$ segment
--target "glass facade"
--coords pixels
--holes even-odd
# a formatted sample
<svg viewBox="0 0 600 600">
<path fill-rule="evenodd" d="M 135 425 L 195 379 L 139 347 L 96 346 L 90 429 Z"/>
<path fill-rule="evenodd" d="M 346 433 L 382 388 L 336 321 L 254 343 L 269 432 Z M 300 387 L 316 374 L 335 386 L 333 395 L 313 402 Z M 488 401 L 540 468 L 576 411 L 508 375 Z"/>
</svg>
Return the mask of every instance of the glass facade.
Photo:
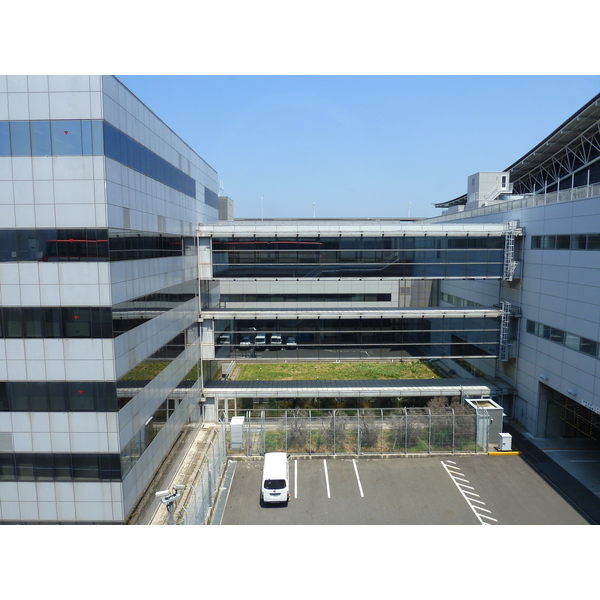
<svg viewBox="0 0 600 600">
<path fill-rule="evenodd" d="M 115 229 L 0 229 L 0 262 L 34 261 L 49 262 L 111 262 L 127 260 L 137 260 L 188 255 L 196 255 L 196 241 L 194 237 Z"/>
<path fill-rule="evenodd" d="M 38 382 L 10 381 L 12 382 L 0 382 L 0 411 L 39 412 L 78 412 L 117 411 L 116 383 L 106 381 L 88 382 L 48 382 L 44 381 Z"/>
<path fill-rule="evenodd" d="M 320 278 L 335 277 L 375 278 L 388 277 L 399 278 L 502 277 L 504 242 L 502 236 L 492 237 L 381 236 L 375 237 L 349 236 L 327 237 L 315 237 L 275 238 L 213 238 L 213 270 L 215 278 L 256 277 Z"/>
<path fill-rule="evenodd" d="M 391 302 L 391 293 L 370 293 L 342 294 L 338 293 L 324 294 L 314 293 L 316 294 L 221 294 L 220 299 L 222 303 L 245 303 L 258 302 L 285 303 L 314 302 L 320 304 L 334 302 L 366 302 L 370 303 L 385 302 Z"/>
<path fill-rule="evenodd" d="M 169 311 L 180 307 L 188 301 L 197 299 L 198 293 L 198 280 L 194 279 L 162 290 L 117 304 L 112 307 L 112 320 L 114 336 L 115 337 L 149 321 Z M 197 306 L 194 306 L 193 310 L 197 310 Z"/>
<path fill-rule="evenodd" d="M 196 181 L 190 176 L 107 122 L 100 120 L 50 120 L 48 121 L 0 121 L 0 156 L 72 156 L 103 155 L 191 197 L 196 199 Z M 206 203 L 218 209 L 218 196 L 208 189 L 205 198 Z"/>
<path fill-rule="evenodd" d="M 195 364 L 186 375 L 169 394 L 167 398 L 142 427 L 138 429 L 124 447 L 121 453 L 121 459 L 123 478 L 131 470 L 137 461 L 176 410 L 187 393 L 198 381 L 198 368 Z M 124 406 L 159 374 L 165 368 L 185 350 L 186 333 L 181 333 L 147 359 L 135 367 L 117 382 L 117 392 L 119 409 Z"/>
<path fill-rule="evenodd" d="M 264 352 L 266 357 L 281 360 L 304 358 L 390 358 L 473 357 L 477 356 L 492 357 L 497 355 L 499 334 L 499 319 L 489 317 L 420 317 L 416 318 L 359 318 L 355 319 L 327 318 L 313 319 L 231 320 L 215 320 L 215 342 L 219 347 L 217 358 L 257 356 Z"/>
<path fill-rule="evenodd" d="M 563 331 L 563 330 L 539 323 L 528 319 L 527 324 L 527 333 L 543 338 L 568 348 L 595 358 L 599 357 L 600 346 L 598 342 L 578 335 Z"/>
<path fill-rule="evenodd" d="M 577 234 L 567 235 L 552 235 L 532 236 L 531 241 L 531 249 L 554 250 L 600 250 L 600 234 Z"/>
<path fill-rule="evenodd" d="M 0 307 L 0 338 L 113 338 L 113 333 L 111 309 L 107 307 Z"/>
<path fill-rule="evenodd" d="M 111 454 L 81 453 L 77 454 L 61 453 L 0 453 L 0 481 L 120 481 L 122 477 L 119 454 Z"/>
<path fill-rule="evenodd" d="M 191 280 L 162 290 L 109 307 L 0 307 L 0 338 L 110 338 L 117 337 L 171 310 L 179 308 L 187 302 L 197 298 L 197 280 Z M 195 305 L 192 310 L 198 310 Z"/>
</svg>

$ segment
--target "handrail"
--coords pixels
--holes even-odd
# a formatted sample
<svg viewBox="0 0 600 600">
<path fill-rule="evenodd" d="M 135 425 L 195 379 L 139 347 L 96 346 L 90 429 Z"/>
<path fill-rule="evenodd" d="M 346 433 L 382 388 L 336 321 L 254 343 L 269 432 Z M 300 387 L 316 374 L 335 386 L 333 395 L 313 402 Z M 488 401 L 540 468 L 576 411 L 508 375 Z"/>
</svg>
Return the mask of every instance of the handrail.
<svg viewBox="0 0 600 600">
<path fill-rule="evenodd" d="M 546 192 L 522 194 L 518 199 L 495 202 L 487 206 L 444 214 L 436 217 L 424 219 L 421 223 L 436 223 L 455 220 L 462 218 L 470 218 L 498 212 L 523 208 L 527 208 L 568 201 L 585 199 L 600 196 L 600 183 L 596 183 L 573 188 L 569 188 L 562 190 L 548 193 Z"/>
</svg>

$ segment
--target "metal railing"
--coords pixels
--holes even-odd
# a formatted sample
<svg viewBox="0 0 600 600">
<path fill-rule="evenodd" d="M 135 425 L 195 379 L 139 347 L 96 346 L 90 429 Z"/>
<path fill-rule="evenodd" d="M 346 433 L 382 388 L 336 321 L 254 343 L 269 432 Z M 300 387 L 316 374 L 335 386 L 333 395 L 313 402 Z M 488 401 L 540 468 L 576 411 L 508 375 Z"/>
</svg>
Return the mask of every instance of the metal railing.
<svg viewBox="0 0 600 600">
<path fill-rule="evenodd" d="M 523 194 L 523 197 L 517 199 L 504 201 L 497 201 L 484 207 L 469 210 L 465 210 L 427 219 L 428 223 L 437 223 L 456 220 L 457 219 L 475 217 L 495 213 L 504 212 L 510 210 L 533 207 L 600 196 L 600 183 L 596 183 L 573 188 L 569 188 L 562 190 L 547 193 L 547 192 L 540 191 L 533 194 Z"/>
<path fill-rule="evenodd" d="M 249 410 L 244 412 L 243 439 L 242 449 L 236 453 L 247 456 L 258 456 L 268 452 L 284 452 L 292 454 L 325 455 L 350 454 L 356 455 L 367 454 L 398 454 L 469 453 L 488 452 L 490 417 L 485 409 L 472 409 L 465 407 L 450 408 L 359 409 L 355 410 L 345 409 L 320 410 L 306 409 L 277 411 Z M 236 451 L 229 450 L 230 456 L 235 455 Z"/>
</svg>

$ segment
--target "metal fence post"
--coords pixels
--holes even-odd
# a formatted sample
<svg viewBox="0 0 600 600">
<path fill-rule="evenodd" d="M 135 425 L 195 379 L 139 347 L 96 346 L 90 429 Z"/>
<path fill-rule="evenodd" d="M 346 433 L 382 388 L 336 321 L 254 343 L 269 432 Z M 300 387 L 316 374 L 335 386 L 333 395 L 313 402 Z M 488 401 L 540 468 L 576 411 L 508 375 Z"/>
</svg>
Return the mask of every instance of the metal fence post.
<svg viewBox="0 0 600 600">
<path fill-rule="evenodd" d="M 360 455 L 360 409 L 357 409 L 357 455 Z"/>
<path fill-rule="evenodd" d="M 407 410 L 408 409 L 404 408 L 405 420 L 405 454 L 407 454 L 408 442 L 408 417 Z"/>
<path fill-rule="evenodd" d="M 312 452 L 311 437 L 312 439 L 312 428 L 311 409 L 309 409 L 309 426 L 308 430 L 309 442 L 309 454 L 313 453 Z"/>
<path fill-rule="evenodd" d="M 383 409 L 380 409 L 381 417 L 381 422 L 380 449 L 382 455 L 383 455 L 384 443 L 384 414 Z"/>
<path fill-rule="evenodd" d="M 452 409 L 452 451 L 453 455 L 455 451 L 455 412 L 453 407 Z"/>
<path fill-rule="evenodd" d="M 333 424 L 333 453 L 335 456 L 336 452 L 336 410 L 332 410 Z"/>
<path fill-rule="evenodd" d="M 428 411 L 429 415 L 429 422 L 428 443 L 428 453 L 431 454 L 431 445 L 432 425 L 432 417 L 431 410 L 429 407 Z"/>
</svg>

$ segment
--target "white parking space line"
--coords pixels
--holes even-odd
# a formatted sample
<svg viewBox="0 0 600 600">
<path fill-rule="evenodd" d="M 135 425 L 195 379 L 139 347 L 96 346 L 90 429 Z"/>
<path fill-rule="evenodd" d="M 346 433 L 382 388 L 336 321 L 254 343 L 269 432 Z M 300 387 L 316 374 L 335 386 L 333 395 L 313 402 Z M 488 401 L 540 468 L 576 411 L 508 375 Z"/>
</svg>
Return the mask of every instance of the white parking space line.
<svg viewBox="0 0 600 600">
<path fill-rule="evenodd" d="M 325 476 L 326 480 L 327 494 L 328 498 L 331 498 L 330 491 L 328 475 L 326 459 L 323 460 L 324 466 Z"/>
<path fill-rule="evenodd" d="M 297 499 L 297 493 L 298 487 L 297 483 L 298 479 L 298 467 L 297 462 L 298 464 L 297 458 L 294 462 L 295 469 L 295 473 L 294 478 L 295 476 L 294 483 L 294 498 Z"/>
<path fill-rule="evenodd" d="M 365 498 L 364 497 L 364 495 L 363 491 L 358 472 L 356 461 L 357 460 L 353 459 L 354 468 L 358 484 L 361 497 Z"/>
<path fill-rule="evenodd" d="M 476 503 L 485 506 L 485 502 L 474 498 L 480 498 L 479 495 L 464 488 L 474 489 L 473 487 L 460 482 L 470 483 L 459 470 L 458 474 L 455 469 L 458 469 L 453 461 L 446 461 L 453 464 L 451 465 L 447 464 L 443 461 L 440 461 L 442 465 L 479 521 L 483 525 L 487 525 L 491 524 L 481 520 L 486 519 L 497 523 L 497 520 L 492 517 L 485 514 L 481 514 L 481 512 L 486 512 L 491 514 L 491 511 L 480 506 L 473 504 Z M 457 477 L 457 475 L 461 475 L 463 477 Z"/>
</svg>

